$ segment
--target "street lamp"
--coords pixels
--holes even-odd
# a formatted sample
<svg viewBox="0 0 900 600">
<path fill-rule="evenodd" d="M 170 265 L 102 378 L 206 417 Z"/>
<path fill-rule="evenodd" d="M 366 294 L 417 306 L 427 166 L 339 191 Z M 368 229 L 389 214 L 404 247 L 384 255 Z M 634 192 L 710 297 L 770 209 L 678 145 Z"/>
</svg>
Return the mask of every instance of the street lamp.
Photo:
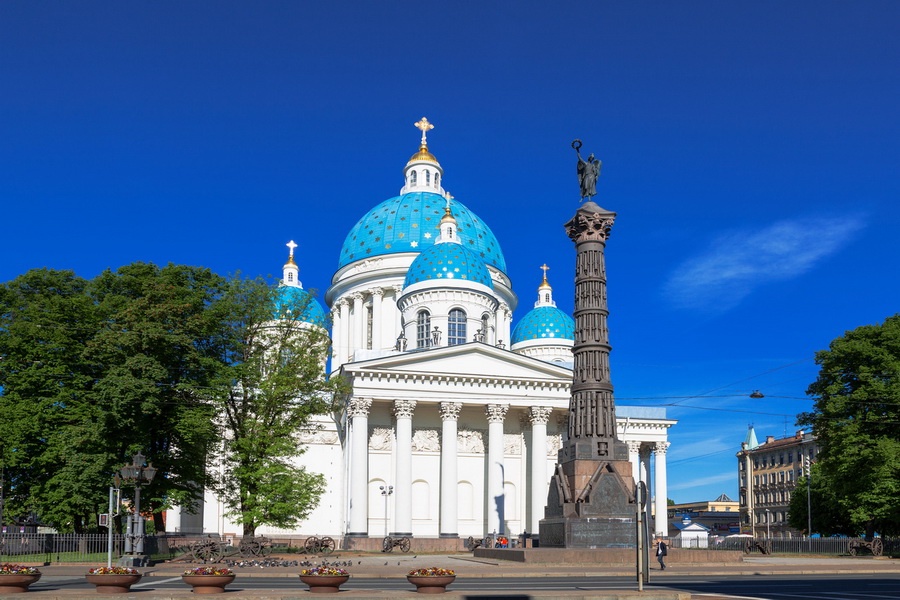
<svg viewBox="0 0 900 600">
<path fill-rule="evenodd" d="M 770 539 L 770 524 L 771 518 L 770 509 L 766 508 L 768 509 L 765 509 L 766 516 L 767 534 L 767 540 Z"/>
<path fill-rule="evenodd" d="M 135 499 L 134 514 L 127 517 L 125 553 L 131 556 L 125 561 L 134 563 L 127 566 L 146 566 L 147 559 L 144 555 L 144 534 L 145 528 L 144 521 L 140 511 L 140 489 L 142 483 L 150 483 L 158 470 L 150 464 L 144 465 L 145 457 L 139 452 L 132 457 L 132 464 L 127 464 L 120 468 L 120 473 L 123 481 L 135 484 Z"/>
<path fill-rule="evenodd" d="M 393 486 L 380 486 L 381 493 L 384 498 L 385 513 L 385 537 L 389 536 L 388 535 L 388 498 L 393 492 Z"/>
</svg>

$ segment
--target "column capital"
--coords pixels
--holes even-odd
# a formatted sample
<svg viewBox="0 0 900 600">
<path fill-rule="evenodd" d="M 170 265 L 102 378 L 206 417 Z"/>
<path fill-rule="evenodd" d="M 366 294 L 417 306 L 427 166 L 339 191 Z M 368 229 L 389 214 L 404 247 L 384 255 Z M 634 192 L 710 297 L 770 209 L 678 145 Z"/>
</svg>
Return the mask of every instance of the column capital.
<svg viewBox="0 0 900 600">
<path fill-rule="evenodd" d="M 395 294 L 395 295 L 399 297 L 403 289 L 403 285 L 394 285 L 392 288 Z"/>
<path fill-rule="evenodd" d="M 598 241 L 605 242 L 608 238 L 613 225 L 616 214 L 612 212 L 593 212 L 582 207 L 571 220 L 566 225 L 567 234 L 576 244 L 583 241 Z"/>
<path fill-rule="evenodd" d="M 363 292 L 358 291 L 354 292 L 349 296 L 353 299 L 354 302 L 360 302 L 364 299 L 364 295 Z"/>
<path fill-rule="evenodd" d="M 663 455 L 667 453 L 667 450 L 671 444 L 671 443 L 667 441 L 661 442 L 656 442 L 654 448 L 653 447 L 654 454 L 659 455 Z"/>
<path fill-rule="evenodd" d="M 369 292 L 372 296 L 383 297 L 383 296 L 385 292 L 383 288 L 378 287 L 367 291 L 369 291 Z"/>
<path fill-rule="evenodd" d="M 485 410 L 489 423 L 503 423 L 504 420 L 509 408 L 509 405 L 493 404 L 487 404 Z"/>
<path fill-rule="evenodd" d="M 342 296 L 334 303 L 340 307 L 344 307 L 345 306 L 349 307 L 350 303 L 349 299 L 345 296 Z"/>
<path fill-rule="evenodd" d="M 627 441 L 626 443 L 629 453 L 636 454 L 640 454 L 642 442 L 638 441 Z"/>
<path fill-rule="evenodd" d="M 349 417 L 360 416 L 368 416 L 373 400 L 370 398 L 351 398 L 349 401 L 347 411 Z"/>
<path fill-rule="evenodd" d="M 412 400 L 395 400 L 393 407 L 394 414 L 396 418 L 411 418 L 413 414 L 416 405 L 416 401 Z"/>
<path fill-rule="evenodd" d="M 547 424 L 553 411 L 552 407 L 536 406 L 532 406 L 529 411 L 529 415 L 532 425 L 537 424 Z"/>
<path fill-rule="evenodd" d="M 440 414 L 442 421 L 448 421 L 446 420 L 454 421 L 458 420 L 462 405 L 460 402 L 440 402 Z"/>
</svg>

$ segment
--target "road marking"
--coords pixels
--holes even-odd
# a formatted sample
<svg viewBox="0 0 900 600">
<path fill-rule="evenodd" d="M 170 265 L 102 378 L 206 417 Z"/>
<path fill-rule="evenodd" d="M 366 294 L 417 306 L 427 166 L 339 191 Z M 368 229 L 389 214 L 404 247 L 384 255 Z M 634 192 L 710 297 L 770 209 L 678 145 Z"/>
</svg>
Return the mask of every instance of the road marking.
<svg viewBox="0 0 900 600">
<path fill-rule="evenodd" d="M 156 581 L 152 581 L 144 583 L 140 583 L 132 585 L 132 588 L 145 586 L 152 585 L 156 585 L 173 581 L 178 581 L 182 579 L 181 577 L 172 577 L 174 578 L 169 578 Z"/>
<path fill-rule="evenodd" d="M 692 596 L 707 596 L 721 598 L 729 598 L 745 600 L 770 600 L 766 598 L 747 596 L 742 596 L 732 595 L 720 593 L 700 593 L 692 592 Z"/>
</svg>

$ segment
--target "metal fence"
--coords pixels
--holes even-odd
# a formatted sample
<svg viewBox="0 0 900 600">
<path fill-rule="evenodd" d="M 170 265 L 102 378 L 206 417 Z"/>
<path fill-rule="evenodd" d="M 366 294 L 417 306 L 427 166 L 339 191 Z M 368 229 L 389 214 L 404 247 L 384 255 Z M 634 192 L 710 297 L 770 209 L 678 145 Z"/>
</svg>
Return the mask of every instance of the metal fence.
<svg viewBox="0 0 900 600">
<path fill-rule="evenodd" d="M 672 538 L 669 542 L 670 548 L 721 550 L 733 551 L 737 550 L 752 553 L 761 553 L 761 548 L 773 554 L 845 555 L 849 553 L 850 542 L 862 542 L 866 538 L 854 537 L 775 538 L 735 536 L 710 536 L 706 538 Z M 900 554 L 900 538 L 882 538 L 885 555 Z M 860 551 L 859 555 L 866 555 L 866 551 Z"/>
<path fill-rule="evenodd" d="M 108 545 L 108 536 L 104 534 L 57 534 L 35 533 L 0 533 L 0 562 L 47 563 L 90 563 L 105 564 L 107 559 Z M 146 536 L 145 541 L 145 552 L 152 556 L 169 557 L 168 544 L 163 536 Z M 112 551 L 114 560 L 122 555 L 126 536 L 114 534 Z"/>
</svg>

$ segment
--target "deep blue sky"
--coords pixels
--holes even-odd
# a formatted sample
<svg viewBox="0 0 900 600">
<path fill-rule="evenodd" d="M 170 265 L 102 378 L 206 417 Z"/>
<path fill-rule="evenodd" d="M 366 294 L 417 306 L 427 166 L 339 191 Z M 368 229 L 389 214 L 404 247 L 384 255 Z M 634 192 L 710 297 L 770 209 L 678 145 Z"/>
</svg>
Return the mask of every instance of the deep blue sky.
<svg viewBox="0 0 900 600">
<path fill-rule="evenodd" d="M 892 1 L 588 2 L 60 2 L 0 1 L 0 200 L 2 207 L 0 282 L 36 267 L 72 269 L 86 278 L 133 261 L 203 265 L 221 273 L 278 274 L 290 239 L 297 240 L 302 282 L 308 288 L 327 289 L 346 233 L 367 210 L 400 190 L 404 163 L 417 148 L 419 132 L 411 125 L 423 115 L 436 124 L 428 142 L 445 169 L 444 187 L 490 224 L 504 250 L 520 303 L 516 318 L 531 308 L 544 261 L 560 308 L 572 309 L 574 251 L 561 226 L 579 206 L 572 139 L 604 160 L 596 203 L 619 214 L 607 251 L 613 379 L 620 404 L 666 405 L 679 423 L 671 432 L 669 496 L 679 502 L 738 495 L 734 456 L 751 422 L 761 437 L 794 432 L 794 415 L 812 406 L 803 393 L 817 373 L 811 356 L 844 331 L 898 313 L 898 151 L 900 147 L 900 3 Z M 758 402 L 745 397 L 756 388 L 768 396 Z"/>
</svg>

